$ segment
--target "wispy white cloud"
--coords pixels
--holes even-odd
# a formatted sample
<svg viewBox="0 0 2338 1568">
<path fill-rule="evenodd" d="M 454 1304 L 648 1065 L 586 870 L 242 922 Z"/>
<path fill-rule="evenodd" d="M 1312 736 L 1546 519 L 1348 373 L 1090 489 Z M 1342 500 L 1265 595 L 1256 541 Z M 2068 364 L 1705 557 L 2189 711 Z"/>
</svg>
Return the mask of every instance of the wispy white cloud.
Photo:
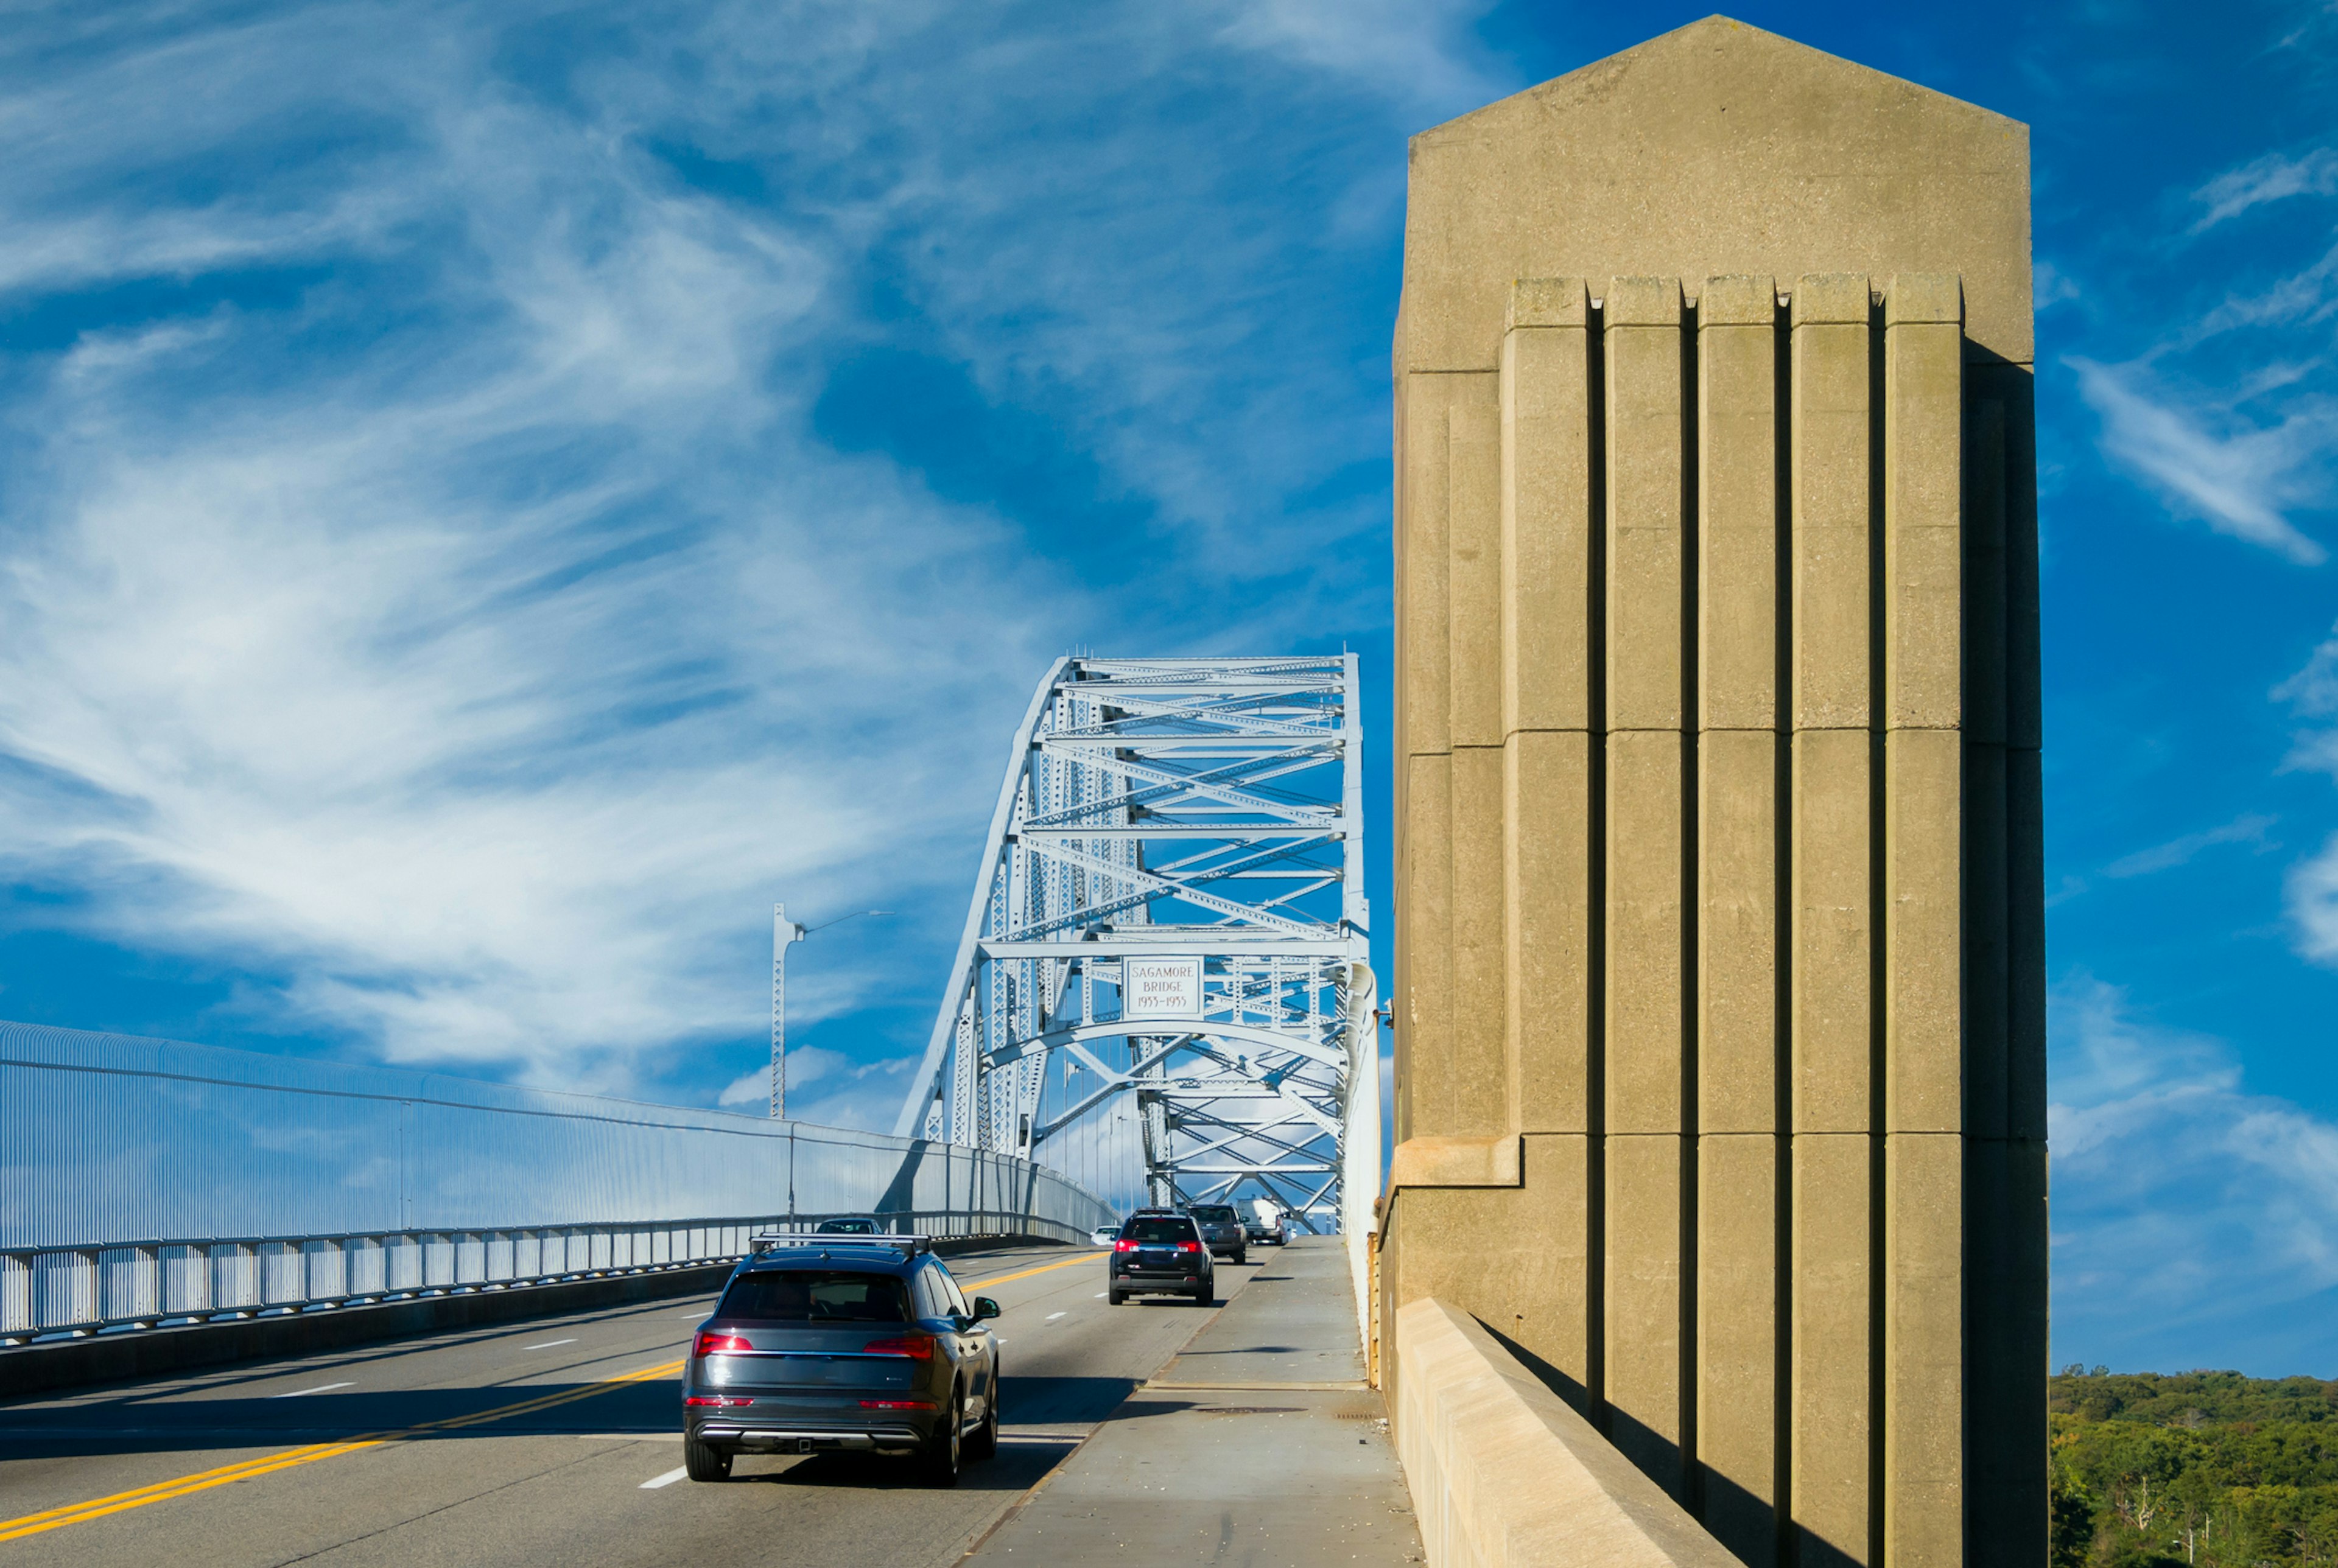
<svg viewBox="0 0 2338 1568">
<path fill-rule="evenodd" d="M 2078 281 L 2050 260 L 2043 258 L 2033 260 L 2032 296 L 2034 309 L 2042 312 L 2058 304 L 2082 298 L 2083 291 Z"/>
<path fill-rule="evenodd" d="M 2262 850 L 2272 848 L 2265 836 L 2275 818 L 2249 813 L 2218 827 L 2188 835 L 2116 859 L 2104 868 L 2104 875 L 2118 879 L 2147 875 L 2184 866 L 2209 848 L 2228 844 L 2251 844 Z"/>
<path fill-rule="evenodd" d="M 2338 434 L 2338 409 L 2309 400 L 2269 427 L 2228 419 L 2225 434 L 2210 429 L 2199 415 L 2159 400 L 2145 390 L 2140 370 L 2071 357 L 2067 362 L 2078 375 L 2081 394 L 2102 419 L 2102 446 L 2113 462 L 2161 492 L 2173 505 L 2220 533 L 2270 549 L 2299 564 L 2318 564 L 2327 559 L 2327 549 L 2293 524 L 2285 512 L 2324 489 L 2324 470 Z"/>
<path fill-rule="evenodd" d="M 2274 152 L 2216 176 L 2193 193 L 2193 200 L 2206 209 L 2192 228 L 2196 234 L 2261 204 L 2301 195 L 2328 195 L 2338 192 L 2338 150 L 2317 148 L 2297 156 Z"/>
<path fill-rule="evenodd" d="M 2307 957 L 2322 964 L 2338 965 L 2338 835 L 2333 835 L 2317 854 L 2292 868 L 2284 886 L 2286 911 L 2296 934 L 2299 949 Z"/>
<path fill-rule="evenodd" d="M 826 1125 L 869 1127 L 889 1126 L 917 1058 L 906 1056 L 861 1062 L 834 1050 L 816 1046 L 791 1048 L 787 1057 L 789 1117 Z M 721 1091 L 716 1102 L 726 1107 L 768 1110 L 771 1078 L 768 1062 L 739 1075 Z"/>
<path fill-rule="evenodd" d="M 1372 178 L 1342 139 L 1357 124 L 1386 138 L 1394 56 L 1301 6 L 1232 37 L 1228 13 L 1127 6 L 976 15 L 933 5 L 867 11 L 716 5 L 680 17 L 610 12 L 596 32 L 562 8 L 296 5 L 239 22 L 123 10 L 0 52 L 11 159 L 0 174 L 0 301 L 66 323 L 54 349 L 17 358 L 3 399 L 0 684 L 0 872 L 71 896 L 56 917 L 88 935 L 269 979 L 241 993 L 257 1022 L 356 1039 L 395 1059 L 487 1063 L 535 1080 L 629 1089 L 692 1043 L 759 1034 L 761 922 L 774 896 L 810 910 L 877 901 L 914 911 L 883 972 L 839 964 L 791 998 L 802 1024 L 924 986 L 915 965 L 955 912 L 1003 734 L 1045 660 L 1069 642 L 1270 647 L 1379 614 L 1372 553 L 1329 546 L 1383 522 L 1377 496 L 1303 516 L 1282 500 L 1385 446 L 1375 388 L 1283 302 L 1355 236 L 1323 220 Z M 904 337 L 1005 406 L 1044 405 L 1055 440 L 1160 520 L 1149 538 L 1100 538 L 1101 573 L 1052 554 L 1081 522 L 940 498 L 913 462 L 830 448 L 812 416 L 827 368 L 859 344 Z M 1429 24 L 1389 9 L 1373 25 L 1411 37 L 1446 92 L 1471 91 L 1462 11 Z M 875 1058 L 807 1088 L 831 1114 L 889 1121 L 896 1069 Z M 1177 142 L 1195 91 L 1215 95 L 1216 133 Z"/>
<path fill-rule="evenodd" d="M 2338 966 L 2338 835 L 2333 835 L 2317 852 L 2292 867 L 2284 883 L 2285 907 L 2300 953 L 2316 962 Z M 2301 719 L 2326 719 L 2338 715 L 2338 633 L 2319 642 L 2303 667 L 2271 690 L 2271 699 L 2287 703 Z M 2324 726 L 2298 731 L 2284 767 L 2288 769 L 2326 772 L 2338 779 L 2338 728 Z"/>
<path fill-rule="evenodd" d="M 2298 713 L 2311 717 L 2338 716 L 2338 628 L 2333 628 L 2333 634 L 2315 646 L 2305 665 L 2272 689 L 2268 696 L 2274 701 L 2291 704 Z"/>
<path fill-rule="evenodd" d="M 2324 321 L 2338 314 L 2338 246 L 2333 246 L 2311 263 L 2254 292 L 2231 294 L 2200 317 L 2178 339 L 2189 347 L 2225 333 L 2246 328 L 2292 327 Z M 2278 379 L 2283 386 L 2303 378 L 2301 367 L 2283 367 Z"/>
<path fill-rule="evenodd" d="M 2280 1308 L 2338 1286 L 2338 1127 L 2287 1101 L 2246 1091 L 2239 1063 L 2224 1042 L 2163 1027 L 2138 1014 L 2121 989 L 2080 974 L 2058 985 L 2054 997 L 2050 1127 L 2054 1161 L 2053 1227 L 2056 1354 L 2154 1368 L 2236 1365 L 2268 1375 L 2327 1359 L 2320 1320 Z"/>
<path fill-rule="evenodd" d="M 1476 108 L 1523 83 L 1505 83 L 1475 44 L 1469 25 L 1492 6 L 1487 0 L 1251 0 L 1223 30 L 1222 37 L 1239 45 L 1285 54 L 1308 65 L 1354 79 L 1405 109 L 1445 118 Z"/>
</svg>

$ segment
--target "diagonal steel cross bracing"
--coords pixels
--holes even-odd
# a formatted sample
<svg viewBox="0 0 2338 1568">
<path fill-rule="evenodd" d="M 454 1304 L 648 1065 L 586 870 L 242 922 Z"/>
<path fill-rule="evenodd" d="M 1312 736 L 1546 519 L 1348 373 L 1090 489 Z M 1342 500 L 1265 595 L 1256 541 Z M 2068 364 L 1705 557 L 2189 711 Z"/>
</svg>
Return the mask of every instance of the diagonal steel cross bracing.
<svg viewBox="0 0 2338 1568">
<path fill-rule="evenodd" d="M 1129 1205 L 1265 1197 L 1313 1230 L 1341 1230 L 1342 1179 L 1369 1202 L 1380 1174 L 1377 1041 L 1362 872 L 1361 739 L 1355 656 L 1312 658 L 1057 662 L 1042 682 L 1017 735 L 945 997 L 896 1132 L 1031 1157 Z"/>
</svg>

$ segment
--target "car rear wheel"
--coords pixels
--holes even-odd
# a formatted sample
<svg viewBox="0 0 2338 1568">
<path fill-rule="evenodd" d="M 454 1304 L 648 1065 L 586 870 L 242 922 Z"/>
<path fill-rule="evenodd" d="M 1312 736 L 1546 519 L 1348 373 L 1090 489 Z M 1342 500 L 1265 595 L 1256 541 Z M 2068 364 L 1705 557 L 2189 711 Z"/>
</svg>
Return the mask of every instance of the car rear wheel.
<svg viewBox="0 0 2338 1568">
<path fill-rule="evenodd" d="M 728 1452 L 694 1438 L 686 1438 L 684 1446 L 685 1470 L 689 1479 L 694 1482 L 717 1482 L 729 1479 L 732 1471 L 732 1455 Z"/>
<path fill-rule="evenodd" d="M 945 1414 L 919 1458 L 925 1484 L 938 1488 L 955 1487 L 959 1478 L 963 1454 L 962 1426 L 964 1408 L 962 1397 L 954 1395 Z"/>
<path fill-rule="evenodd" d="M 1246 1249 L 1235 1250 L 1233 1259 L 1238 1266 L 1246 1266 Z"/>
<path fill-rule="evenodd" d="M 1195 1289 L 1190 1298 L 1193 1305 L 1205 1307 L 1212 1305 L 1213 1298 L 1213 1287 L 1207 1283 Z"/>
<path fill-rule="evenodd" d="M 1117 1289 L 1112 1289 L 1107 1291 L 1106 1298 L 1108 1306 L 1116 1307 L 1125 1303 L 1126 1297 L 1125 1292 Z"/>
</svg>

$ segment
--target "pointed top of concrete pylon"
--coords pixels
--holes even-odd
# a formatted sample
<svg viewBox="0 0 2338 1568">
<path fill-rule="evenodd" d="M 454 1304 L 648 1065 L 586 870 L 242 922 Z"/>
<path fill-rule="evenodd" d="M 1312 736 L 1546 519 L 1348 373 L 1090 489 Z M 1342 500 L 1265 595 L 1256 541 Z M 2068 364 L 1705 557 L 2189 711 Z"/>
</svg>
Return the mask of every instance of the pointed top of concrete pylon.
<svg viewBox="0 0 2338 1568">
<path fill-rule="evenodd" d="M 1969 338 L 1982 354 L 2026 364 L 2032 358 L 2027 126 L 1978 106 L 1715 15 L 1423 132 L 1412 139 L 1399 369 L 1489 369 L 1497 363 L 1508 285 L 1518 277 L 1584 277 L 1597 296 L 1610 276 L 1676 276 L 1693 297 L 1707 276 L 1771 275 L 1783 290 L 1802 273 L 1868 273 L 1879 288 L 1895 271 L 1962 274 Z"/>
</svg>

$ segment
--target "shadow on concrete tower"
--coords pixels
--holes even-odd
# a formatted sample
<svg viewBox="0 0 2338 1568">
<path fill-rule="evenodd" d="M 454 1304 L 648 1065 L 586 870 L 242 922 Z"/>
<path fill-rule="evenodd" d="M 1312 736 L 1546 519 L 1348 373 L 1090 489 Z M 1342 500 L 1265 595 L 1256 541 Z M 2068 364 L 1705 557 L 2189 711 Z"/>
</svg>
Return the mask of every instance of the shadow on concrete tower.
<svg viewBox="0 0 2338 1568">
<path fill-rule="evenodd" d="M 1433 1297 L 1478 1319 L 1746 1563 L 2038 1566 L 2045 1550 L 2046 1187 L 2043 946 L 2028 134 L 2020 122 L 1715 16 L 1423 132 L 1411 142 L 1403 292 L 1394 344 L 1398 616 L 1396 1139 L 1378 1259 L 1381 1364 L 1394 1396 L 1406 1375 L 1400 1308 Z"/>
</svg>

